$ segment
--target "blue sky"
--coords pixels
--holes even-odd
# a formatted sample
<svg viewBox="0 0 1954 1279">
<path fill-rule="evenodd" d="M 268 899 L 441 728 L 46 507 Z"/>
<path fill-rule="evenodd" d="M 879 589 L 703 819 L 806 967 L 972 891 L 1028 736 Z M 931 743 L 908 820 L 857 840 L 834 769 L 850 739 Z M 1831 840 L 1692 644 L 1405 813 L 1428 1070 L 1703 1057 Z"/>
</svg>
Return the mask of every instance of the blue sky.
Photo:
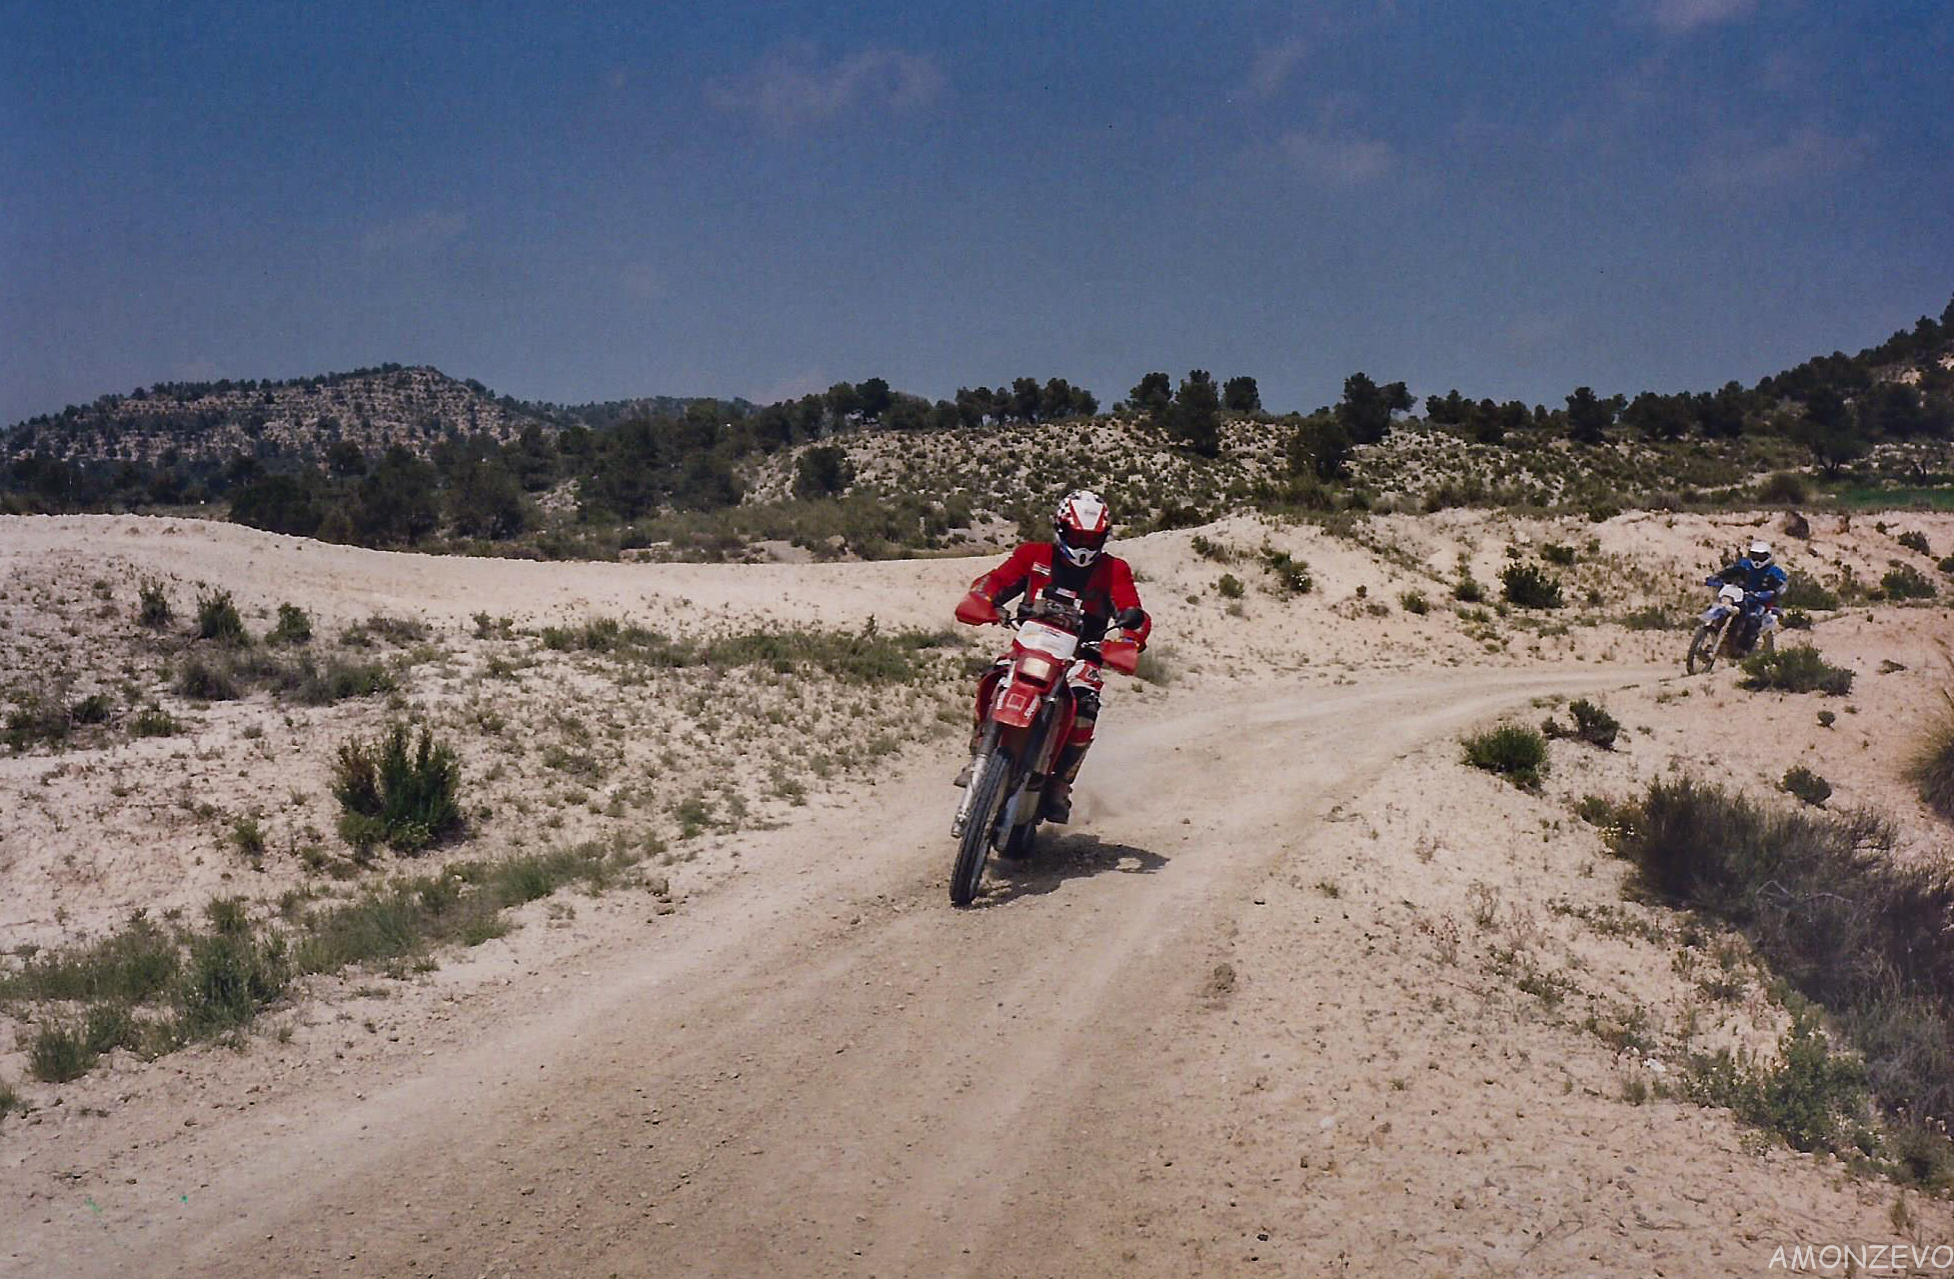
<svg viewBox="0 0 1954 1279">
<path fill-rule="evenodd" d="M 660 393 L 778 397 L 873 375 L 930 396 L 1025 375 L 1069 377 L 1111 402 L 1151 368 L 1254 374 L 1278 410 L 1333 401 L 1347 372 L 1553 404 L 1579 383 L 1610 393 L 1746 382 L 1824 350 L 1857 349 L 1946 306 L 1954 282 L 1954 4 L 1792 0 L 1283 4 L 584 4 L 569 12 L 521 4 L 0 3 L 0 423 L 160 380 L 297 375 L 389 361 L 431 364 L 525 398 L 571 401 Z"/>
</svg>

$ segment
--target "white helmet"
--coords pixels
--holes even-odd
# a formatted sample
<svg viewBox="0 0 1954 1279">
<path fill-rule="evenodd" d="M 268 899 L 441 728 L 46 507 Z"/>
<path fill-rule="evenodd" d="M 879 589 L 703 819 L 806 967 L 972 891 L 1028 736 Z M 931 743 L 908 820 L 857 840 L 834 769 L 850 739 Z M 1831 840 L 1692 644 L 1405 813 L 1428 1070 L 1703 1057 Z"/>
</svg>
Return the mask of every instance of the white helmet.
<svg viewBox="0 0 1954 1279">
<path fill-rule="evenodd" d="M 1760 539 L 1755 539 L 1750 545 L 1747 552 L 1747 557 L 1754 567 L 1768 567 L 1771 563 L 1773 554 L 1771 545 L 1767 541 Z"/>
<path fill-rule="evenodd" d="M 1061 500 L 1054 517 L 1055 547 L 1069 563 L 1082 568 L 1091 565 L 1104 548 L 1110 531 L 1110 511 L 1104 500 L 1091 491 L 1077 490 L 1068 494 Z"/>
</svg>

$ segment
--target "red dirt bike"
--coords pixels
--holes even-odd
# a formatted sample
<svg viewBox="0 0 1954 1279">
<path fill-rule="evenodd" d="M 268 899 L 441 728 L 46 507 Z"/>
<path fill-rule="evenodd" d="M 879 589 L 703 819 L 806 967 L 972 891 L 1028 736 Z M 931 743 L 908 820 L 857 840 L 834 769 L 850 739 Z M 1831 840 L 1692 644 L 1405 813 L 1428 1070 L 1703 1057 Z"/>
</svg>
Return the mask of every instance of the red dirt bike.
<svg viewBox="0 0 1954 1279">
<path fill-rule="evenodd" d="M 1075 663 L 1088 660 L 1130 676 L 1138 665 L 1139 645 L 1128 639 L 1082 642 L 1086 618 L 1075 598 L 1043 598 L 1016 619 L 1000 615 L 985 601 L 967 598 L 957 609 L 958 620 L 971 624 L 997 622 L 1017 629 L 991 696 L 970 777 L 951 828 L 959 846 L 950 884 L 951 903 L 964 907 L 973 899 L 991 851 L 1021 858 L 1029 855 L 1036 837 L 1044 785 L 1074 722 L 1074 705 L 1070 682 Z"/>
</svg>

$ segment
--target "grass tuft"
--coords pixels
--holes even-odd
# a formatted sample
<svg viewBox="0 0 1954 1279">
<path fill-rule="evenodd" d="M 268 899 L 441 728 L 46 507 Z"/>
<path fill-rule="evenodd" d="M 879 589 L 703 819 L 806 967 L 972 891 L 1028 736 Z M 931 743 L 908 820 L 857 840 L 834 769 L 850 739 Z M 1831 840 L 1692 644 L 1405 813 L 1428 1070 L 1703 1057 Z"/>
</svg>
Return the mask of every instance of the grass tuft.
<svg viewBox="0 0 1954 1279">
<path fill-rule="evenodd" d="M 1559 608 L 1564 604 L 1561 584 L 1536 564 L 1516 563 L 1505 567 L 1500 574 L 1505 601 L 1522 608 L 1546 610 Z"/>
<path fill-rule="evenodd" d="M 1525 790 L 1537 787 L 1548 768 L 1547 742 L 1539 732 L 1525 726 L 1508 723 L 1463 739 L 1464 763 L 1506 777 Z"/>
<path fill-rule="evenodd" d="M 1942 690 L 1943 705 L 1929 722 L 1917 744 L 1906 774 L 1925 804 L 1942 818 L 1954 822 L 1954 692 Z"/>
<path fill-rule="evenodd" d="M 370 743 L 354 736 L 340 746 L 335 762 L 332 792 L 343 809 L 338 828 L 343 839 L 362 852 L 383 841 L 398 852 L 418 852 L 457 832 L 463 821 L 457 797 L 460 779 L 458 758 L 452 747 L 435 739 L 430 729 L 423 727 L 414 741 L 408 724 L 396 720 L 381 737 Z"/>
<path fill-rule="evenodd" d="M 1803 765 L 1797 765 L 1788 770 L 1781 781 L 1781 789 L 1797 798 L 1807 806 L 1822 807 L 1832 794 L 1833 789 L 1827 780 Z"/>
<path fill-rule="evenodd" d="M 1818 692 L 1828 696 L 1842 696 L 1850 691 L 1854 680 L 1854 671 L 1827 663 L 1816 648 L 1806 645 L 1753 654 L 1741 663 L 1745 674 L 1740 686 L 1753 691 L 1779 690 L 1795 693 Z"/>
<path fill-rule="evenodd" d="M 241 616 L 228 590 L 218 588 L 199 594 L 197 610 L 197 638 L 222 644 L 237 646 L 247 645 L 250 641 Z"/>
</svg>

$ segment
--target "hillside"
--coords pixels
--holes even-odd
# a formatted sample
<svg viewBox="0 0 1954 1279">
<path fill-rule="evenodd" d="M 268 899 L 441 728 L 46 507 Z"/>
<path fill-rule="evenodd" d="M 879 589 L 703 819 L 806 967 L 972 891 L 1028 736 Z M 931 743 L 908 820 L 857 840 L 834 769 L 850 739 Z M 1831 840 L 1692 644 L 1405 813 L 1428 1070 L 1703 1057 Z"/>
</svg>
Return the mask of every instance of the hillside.
<svg viewBox="0 0 1954 1279">
<path fill-rule="evenodd" d="M 240 454 L 283 467 L 319 465 L 334 444 L 348 444 L 371 456 L 397 445 L 425 458 L 440 441 L 466 439 L 509 445 L 533 426 L 552 434 L 574 424 L 601 430 L 631 419 L 682 414 L 695 398 L 658 396 L 568 405 L 528 402 L 496 394 L 473 379 L 458 380 L 432 367 L 391 365 L 292 379 L 158 384 L 26 420 L 0 431 L 0 461 L 41 453 L 64 462 L 226 462 Z M 728 406 L 736 414 L 752 407 L 737 399 Z"/>
<path fill-rule="evenodd" d="M 64 462 L 112 460 L 157 463 L 169 458 L 226 461 L 236 454 L 316 465 L 334 443 L 347 442 L 368 454 L 399 444 L 422 456 L 438 441 L 459 435 L 484 436 L 502 444 L 515 440 L 528 426 L 552 426 L 541 414 L 490 393 L 478 383 L 458 381 L 431 367 L 386 367 L 282 381 L 161 384 L 19 423 L 6 432 L 0 454 L 12 458 L 43 452 Z"/>
</svg>

